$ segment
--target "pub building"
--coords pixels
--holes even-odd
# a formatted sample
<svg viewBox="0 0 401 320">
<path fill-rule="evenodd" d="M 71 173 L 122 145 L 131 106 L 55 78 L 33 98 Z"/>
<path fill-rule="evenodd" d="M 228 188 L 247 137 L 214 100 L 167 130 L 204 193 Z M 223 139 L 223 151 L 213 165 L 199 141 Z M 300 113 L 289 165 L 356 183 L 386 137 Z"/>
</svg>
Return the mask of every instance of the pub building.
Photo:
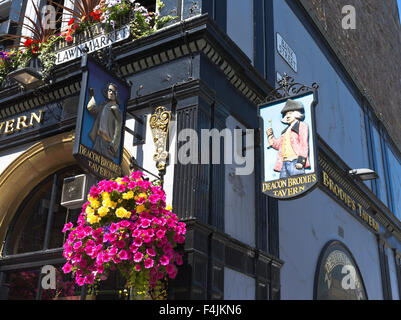
<svg viewBox="0 0 401 320">
<path fill-rule="evenodd" d="M 96 296 L 90 296 L 60 269 L 66 261 L 62 255 L 65 236 L 61 231 L 66 222 L 75 222 L 81 210 L 78 194 L 100 179 L 91 173 L 128 175 L 133 167 L 140 168 L 151 178 L 162 172 L 163 186 L 173 210 L 187 225 L 184 261 L 176 277 L 168 282 L 168 299 L 217 299 L 232 300 L 343 299 L 398 300 L 401 296 L 401 155 L 385 118 L 379 116 L 374 103 L 333 42 L 312 14 L 314 1 L 282 0 L 247 1 L 224 0 L 165 0 L 160 14 L 177 16 L 166 26 L 147 36 L 134 40 L 129 36 L 129 29 L 121 29 L 105 40 L 102 33 L 86 33 L 73 43 L 60 42 L 55 45 L 56 63 L 51 72 L 51 81 L 42 81 L 37 85 L 21 86 L 17 78 L 8 77 L 1 82 L 0 97 L 0 298 L 6 299 L 128 299 L 120 276 L 114 273 L 99 287 Z M 89 58 L 110 65 L 120 81 L 128 85 L 119 165 L 103 160 L 82 142 L 77 153 L 76 146 L 80 130 L 86 127 L 81 100 L 90 84 L 85 76 L 84 60 Z M 277 171 L 273 182 L 266 180 L 267 163 L 276 161 L 277 151 L 263 142 L 268 139 L 262 111 L 277 109 L 279 126 L 285 100 L 303 101 L 306 93 L 313 93 L 315 102 L 309 109 L 310 122 L 298 120 L 309 124 L 309 158 L 313 171 L 300 160 L 305 175 L 279 179 Z M 2 34 L 22 32 L 11 23 L 17 12 L 36 18 L 31 2 L 14 0 L 0 3 Z M 202 131 L 215 128 L 219 132 L 241 130 L 240 149 L 227 147 L 238 142 L 222 135 L 217 139 L 220 162 L 214 162 L 212 152 L 204 160 L 206 150 L 201 142 Z M 57 268 L 56 290 L 46 288 L 41 284 L 43 265 Z M 284 89 L 296 83 L 302 84 L 297 92 L 281 94 L 281 106 L 271 104 L 272 93 L 278 88 Z M 167 132 L 150 120 L 159 119 L 163 112 L 168 115 Z M 297 132 L 283 133 L 283 149 L 302 128 L 300 124 Z M 234 159 L 248 160 L 222 163 L 228 149 Z M 146 0 L 140 3 L 154 12 L 156 1 Z M 85 158 L 92 165 L 84 166 L 76 153 Z M 158 128 L 163 140 L 154 139 L 153 134 Z M 273 125 L 273 134 L 278 141 L 281 133 Z M 45 5 L 47 1 L 33 0 L 38 7 Z M 184 134 L 186 128 L 199 138 Z M 267 148 L 275 157 L 265 157 Z M 11 43 L 1 42 L 5 50 Z M 77 183 L 66 187 L 71 179 Z M 68 205 L 65 197 L 76 204 Z"/>
</svg>

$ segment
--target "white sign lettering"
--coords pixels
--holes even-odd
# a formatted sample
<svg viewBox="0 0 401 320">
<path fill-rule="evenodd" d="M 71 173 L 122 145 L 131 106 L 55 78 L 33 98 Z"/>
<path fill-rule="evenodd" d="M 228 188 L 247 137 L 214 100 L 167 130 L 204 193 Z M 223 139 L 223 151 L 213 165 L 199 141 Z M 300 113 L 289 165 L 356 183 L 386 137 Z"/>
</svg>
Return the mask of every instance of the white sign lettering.
<svg viewBox="0 0 401 320">
<path fill-rule="evenodd" d="M 278 33 L 277 34 L 277 48 L 278 52 L 280 55 L 289 65 L 296 73 L 297 71 L 297 58 L 294 52 L 290 47 Z"/>
<path fill-rule="evenodd" d="M 63 50 L 57 53 L 56 60 L 56 65 L 64 63 L 70 61 L 74 60 L 82 56 L 83 51 L 86 46 L 89 50 L 88 53 L 90 53 L 104 48 L 117 42 L 124 40 L 128 38 L 130 34 L 130 29 L 129 24 L 120 29 L 109 33 L 100 35 L 89 40 L 76 46 Z"/>
</svg>

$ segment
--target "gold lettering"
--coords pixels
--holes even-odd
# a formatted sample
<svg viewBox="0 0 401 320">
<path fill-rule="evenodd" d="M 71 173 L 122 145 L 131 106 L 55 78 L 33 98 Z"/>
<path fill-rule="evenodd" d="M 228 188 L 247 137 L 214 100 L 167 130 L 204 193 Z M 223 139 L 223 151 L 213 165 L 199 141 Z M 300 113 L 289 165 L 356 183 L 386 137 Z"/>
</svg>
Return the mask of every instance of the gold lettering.
<svg viewBox="0 0 401 320">
<path fill-rule="evenodd" d="M 42 120 L 42 118 L 43 110 L 39 110 L 39 115 L 36 115 L 36 113 L 32 112 L 31 115 L 29 126 L 34 126 L 33 122 L 35 119 L 37 123 L 40 124 Z"/>
<path fill-rule="evenodd" d="M 14 129 L 18 131 L 21 130 L 21 124 L 23 128 L 28 128 L 28 125 L 26 124 L 27 116 L 21 116 L 17 118 L 17 122 L 16 129 Z"/>
<path fill-rule="evenodd" d="M 324 171 L 323 172 L 323 182 L 326 187 L 329 187 L 329 178 L 328 174 Z"/>
<path fill-rule="evenodd" d="M 4 122 L 1 122 L 0 125 L 0 134 L 1 136 L 1 131 L 4 125 Z"/>
<path fill-rule="evenodd" d="M 4 133 L 7 134 L 13 133 L 14 132 L 14 128 L 13 125 L 15 121 L 13 120 L 15 119 L 11 119 L 11 120 L 6 121 L 5 129 Z"/>
<path fill-rule="evenodd" d="M 358 213 L 359 211 L 359 216 L 362 217 L 362 207 L 358 202 L 357 206 L 358 204 L 358 210 L 359 208 Z"/>
</svg>

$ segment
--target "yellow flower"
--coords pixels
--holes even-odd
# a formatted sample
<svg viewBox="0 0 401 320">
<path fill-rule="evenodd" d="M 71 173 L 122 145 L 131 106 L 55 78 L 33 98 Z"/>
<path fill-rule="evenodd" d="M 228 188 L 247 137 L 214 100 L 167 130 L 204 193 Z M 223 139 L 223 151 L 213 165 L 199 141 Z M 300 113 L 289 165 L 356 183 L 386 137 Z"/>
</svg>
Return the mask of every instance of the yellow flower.
<svg viewBox="0 0 401 320">
<path fill-rule="evenodd" d="M 126 183 L 127 182 L 121 181 L 123 179 L 119 177 L 119 179 L 118 177 L 115 181 L 120 185 L 125 185 Z"/>
<path fill-rule="evenodd" d="M 131 213 L 124 208 L 123 207 L 119 207 L 116 211 L 115 213 L 117 217 L 122 218 L 129 218 L 131 215 Z"/>
<path fill-rule="evenodd" d="M 122 194 L 122 198 L 126 200 L 132 199 L 134 196 L 134 195 L 133 191 L 130 191 Z"/>
<path fill-rule="evenodd" d="M 114 209 L 116 207 L 117 203 L 112 201 L 109 199 L 107 200 L 103 200 L 102 202 L 102 206 L 105 207 Z"/>
<path fill-rule="evenodd" d="M 105 200 L 110 200 L 110 194 L 107 192 L 102 192 L 102 199 Z"/>
<path fill-rule="evenodd" d="M 100 217 L 92 213 L 91 213 L 87 215 L 87 222 L 91 224 L 93 224 L 98 222 L 102 219 Z"/>
<path fill-rule="evenodd" d="M 98 209 L 98 214 L 102 217 L 103 217 L 108 214 L 109 210 L 109 209 L 110 208 L 106 207 L 103 206 Z"/>
<path fill-rule="evenodd" d="M 98 209 L 100 206 L 100 202 L 98 200 L 94 200 L 90 202 L 90 204 L 93 209 Z"/>
<path fill-rule="evenodd" d="M 94 213 L 94 209 L 90 206 L 87 206 L 85 210 L 85 211 L 89 216 L 89 214 L 93 214 Z"/>
<path fill-rule="evenodd" d="M 143 205 L 139 205 L 136 207 L 136 211 L 139 213 L 140 213 L 146 210 L 146 207 Z"/>
<path fill-rule="evenodd" d="M 173 209 L 171 205 L 167 205 L 166 210 L 172 211 L 172 209 Z"/>
<path fill-rule="evenodd" d="M 98 198 L 93 198 L 93 197 L 89 195 L 88 197 L 88 201 L 91 202 L 98 200 L 96 199 Z"/>
<path fill-rule="evenodd" d="M 143 197 L 143 198 L 147 199 L 147 194 L 146 193 L 143 193 L 139 194 L 138 198 L 139 196 L 139 198 Z"/>
</svg>

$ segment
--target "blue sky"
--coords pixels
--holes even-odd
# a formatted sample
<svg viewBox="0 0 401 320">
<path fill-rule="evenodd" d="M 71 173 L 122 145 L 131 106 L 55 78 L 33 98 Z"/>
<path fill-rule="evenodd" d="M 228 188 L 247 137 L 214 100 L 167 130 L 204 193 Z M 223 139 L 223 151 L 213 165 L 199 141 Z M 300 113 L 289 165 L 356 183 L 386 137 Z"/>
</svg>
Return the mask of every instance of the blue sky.
<svg viewBox="0 0 401 320">
<path fill-rule="evenodd" d="M 399 12 L 399 16 L 401 17 L 401 0 L 397 0 Z"/>
</svg>

